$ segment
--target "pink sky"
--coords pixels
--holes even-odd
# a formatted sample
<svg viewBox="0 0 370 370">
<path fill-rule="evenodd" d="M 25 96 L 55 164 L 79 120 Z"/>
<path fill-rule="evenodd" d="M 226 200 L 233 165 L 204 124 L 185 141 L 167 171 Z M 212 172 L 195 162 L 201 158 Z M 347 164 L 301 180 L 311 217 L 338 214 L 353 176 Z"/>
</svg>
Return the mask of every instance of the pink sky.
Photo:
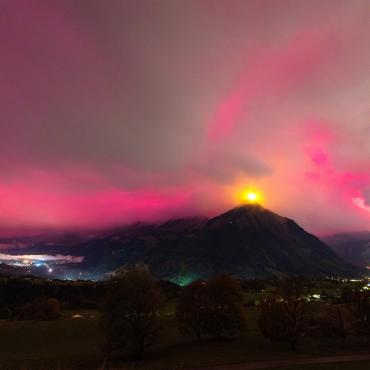
<svg viewBox="0 0 370 370">
<path fill-rule="evenodd" d="M 316 233 L 370 229 L 370 73 L 370 26 L 368 19 L 370 4 L 367 0 L 287 1 L 274 0 L 132 1 L 68 0 L 61 2 L 42 0 L 6 0 L 1 2 L 0 23 L 0 40 L 2 47 L 0 97 L 1 118 L 0 129 L 0 229 L 54 227 L 102 227 L 142 220 L 154 220 L 196 214 L 214 215 L 237 204 L 236 194 L 242 189 L 252 187 L 263 193 L 263 204 L 276 212 L 295 219 L 304 227 Z"/>
</svg>

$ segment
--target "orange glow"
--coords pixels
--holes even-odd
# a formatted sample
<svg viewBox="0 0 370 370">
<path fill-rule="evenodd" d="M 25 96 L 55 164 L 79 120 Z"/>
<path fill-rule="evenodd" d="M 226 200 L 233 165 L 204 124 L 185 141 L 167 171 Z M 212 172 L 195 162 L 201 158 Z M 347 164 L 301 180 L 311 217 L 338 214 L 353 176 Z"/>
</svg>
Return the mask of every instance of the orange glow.
<svg viewBox="0 0 370 370">
<path fill-rule="evenodd" d="M 235 202 L 239 203 L 260 204 L 264 203 L 264 197 L 261 191 L 253 187 L 247 187 L 243 186 L 245 187 L 238 187 L 236 190 L 235 187 L 232 191 L 233 197 Z"/>
<path fill-rule="evenodd" d="M 264 194 L 266 189 L 262 185 L 257 187 L 256 185 L 250 184 L 250 185 L 240 180 L 239 184 L 234 185 L 229 188 L 229 195 L 231 199 L 233 199 L 234 204 L 259 204 L 265 206 L 266 200 Z"/>
<path fill-rule="evenodd" d="M 248 189 L 244 191 L 242 197 L 242 201 L 245 201 L 249 203 L 259 203 L 262 201 L 262 197 L 260 193 L 257 191 Z"/>
<path fill-rule="evenodd" d="M 245 195 L 246 200 L 250 201 L 251 202 L 255 202 L 257 201 L 258 197 L 257 193 L 253 192 L 247 192 Z"/>
</svg>

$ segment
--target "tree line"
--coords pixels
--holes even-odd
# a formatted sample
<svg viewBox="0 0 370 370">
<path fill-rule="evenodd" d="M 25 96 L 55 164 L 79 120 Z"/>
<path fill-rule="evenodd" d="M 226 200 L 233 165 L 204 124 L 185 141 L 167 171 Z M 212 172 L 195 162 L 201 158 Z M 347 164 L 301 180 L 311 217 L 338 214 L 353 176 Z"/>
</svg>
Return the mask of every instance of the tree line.
<svg viewBox="0 0 370 370">
<path fill-rule="evenodd" d="M 347 287 L 342 290 L 340 297 L 327 302 L 312 302 L 304 295 L 311 280 L 299 278 L 291 278 L 279 281 L 275 292 L 264 296 L 259 301 L 260 311 L 258 325 L 263 336 L 272 341 L 285 342 L 294 348 L 306 338 L 333 337 L 344 341 L 349 335 L 362 336 L 370 341 L 370 296 L 368 291 L 361 290 L 359 286 L 354 288 Z M 105 346 L 106 357 L 119 352 L 135 357 L 139 357 L 156 342 L 164 332 L 167 312 L 164 308 L 166 298 L 159 284 L 144 270 L 131 270 L 113 279 L 102 307 L 102 321 L 106 339 Z M 206 281 L 202 280 L 196 281 L 181 289 L 176 303 L 175 316 L 179 332 L 185 336 L 192 336 L 198 339 L 207 338 L 228 338 L 247 330 L 246 304 L 243 297 L 243 292 L 240 282 L 227 275 L 220 275 Z"/>
<path fill-rule="evenodd" d="M 0 319 L 9 319 L 18 317 L 20 311 L 28 312 L 31 304 L 33 304 L 36 311 L 41 301 L 46 301 L 49 299 L 55 299 L 51 305 L 57 305 L 62 308 L 71 309 L 98 309 L 106 293 L 108 282 L 76 281 L 50 280 L 34 277 L 14 277 L 0 276 Z M 22 314 L 22 318 L 28 315 Z"/>
</svg>

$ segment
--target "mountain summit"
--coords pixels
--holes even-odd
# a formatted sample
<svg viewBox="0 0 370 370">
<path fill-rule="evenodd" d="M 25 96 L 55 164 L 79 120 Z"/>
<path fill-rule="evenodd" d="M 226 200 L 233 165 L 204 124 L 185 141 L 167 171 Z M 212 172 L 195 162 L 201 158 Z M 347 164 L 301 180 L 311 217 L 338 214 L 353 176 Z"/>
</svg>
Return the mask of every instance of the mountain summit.
<svg viewBox="0 0 370 370">
<path fill-rule="evenodd" d="M 212 247 L 213 252 L 223 256 L 222 264 L 242 278 L 254 277 L 294 275 L 317 276 L 347 276 L 356 273 L 356 269 L 341 259 L 318 238 L 307 232 L 292 220 L 278 215 L 258 205 L 245 205 L 235 208 L 209 221 L 205 228 L 207 244 Z"/>
<path fill-rule="evenodd" d="M 319 239 L 306 231 L 292 220 L 278 215 L 258 205 L 252 204 L 240 206 L 211 219 L 187 219 L 171 220 L 161 225 L 143 225 L 131 233 L 124 230 L 83 245 L 86 267 L 109 271 L 121 267 L 127 267 L 143 264 L 147 266 L 154 275 L 182 283 L 198 278 L 207 278 L 218 273 L 225 272 L 242 279 L 294 275 L 311 276 L 359 276 L 363 271 L 344 261 Z"/>
</svg>

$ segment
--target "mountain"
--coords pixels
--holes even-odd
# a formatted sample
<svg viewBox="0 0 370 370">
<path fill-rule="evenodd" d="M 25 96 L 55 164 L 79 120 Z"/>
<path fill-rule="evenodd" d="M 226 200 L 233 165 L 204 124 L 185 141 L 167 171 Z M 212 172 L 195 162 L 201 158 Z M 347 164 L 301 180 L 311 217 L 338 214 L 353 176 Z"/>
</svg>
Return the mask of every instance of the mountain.
<svg viewBox="0 0 370 370">
<path fill-rule="evenodd" d="M 370 231 L 363 231 L 365 232 L 335 234 L 331 236 L 322 239 L 336 252 L 336 253 L 344 259 L 357 266 L 365 267 L 370 268 Z"/>
<path fill-rule="evenodd" d="M 154 275 L 181 283 L 185 283 L 196 278 L 207 278 L 217 273 L 226 272 L 242 279 L 291 275 L 316 276 L 358 276 L 365 272 L 338 257 L 331 249 L 320 240 L 304 230 L 292 220 L 280 216 L 258 205 L 243 205 L 209 220 L 201 218 L 171 220 L 161 225 L 145 224 L 137 224 L 127 228 L 119 229 L 102 237 L 85 243 L 74 249 L 73 253 L 86 256 L 82 267 L 102 272 L 114 270 L 121 267 L 127 268 L 137 265 L 146 265 Z"/>
</svg>

